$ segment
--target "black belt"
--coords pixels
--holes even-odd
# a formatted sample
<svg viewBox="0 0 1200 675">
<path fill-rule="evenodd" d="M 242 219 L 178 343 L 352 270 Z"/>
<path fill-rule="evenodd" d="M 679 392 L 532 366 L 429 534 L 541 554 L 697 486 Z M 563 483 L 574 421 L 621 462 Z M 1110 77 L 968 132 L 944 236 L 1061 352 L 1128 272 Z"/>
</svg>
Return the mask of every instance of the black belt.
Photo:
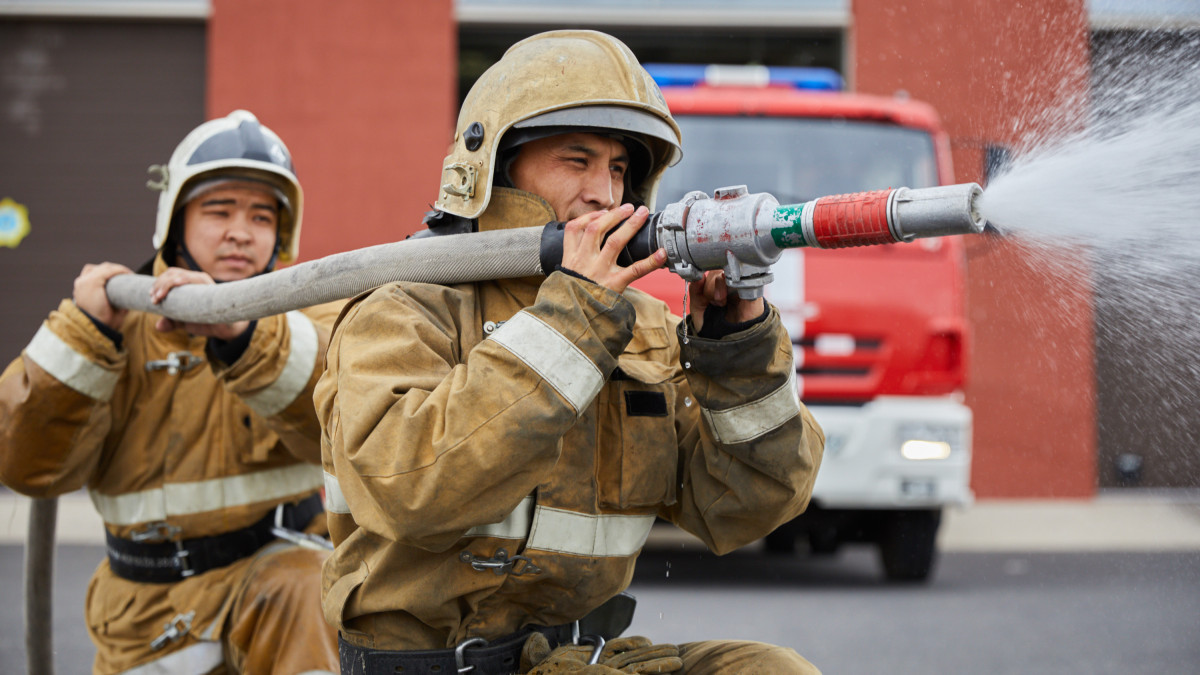
<svg viewBox="0 0 1200 675">
<path fill-rule="evenodd" d="M 391 675 L 402 672 L 407 675 L 466 673 L 473 675 L 509 675 L 518 671 L 523 644 L 534 631 L 540 632 L 547 637 L 551 648 L 574 642 L 590 644 L 598 652 L 606 641 L 618 637 L 631 623 L 636 604 L 634 597 L 626 592 L 621 592 L 593 610 L 579 622 L 551 627 L 527 627 L 513 634 L 488 642 L 480 638 L 473 638 L 460 643 L 456 649 L 394 651 L 363 648 L 348 643 L 339 635 L 340 668 L 342 675 Z"/>
<path fill-rule="evenodd" d="M 155 542 L 133 541 L 117 537 L 106 531 L 106 546 L 111 569 L 118 576 L 132 581 L 158 583 L 176 582 L 188 577 L 231 564 L 249 556 L 277 538 L 272 531 L 276 524 L 276 510 L 272 509 L 269 513 L 253 525 L 239 530 L 212 536 L 173 541 Z M 292 530 L 302 531 L 323 509 L 320 495 L 315 493 L 299 502 L 283 505 L 282 527 Z"/>
<path fill-rule="evenodd" d="M 572 642 L 573 624 L 552 627 L 530 627 L 490 642 L 477 638 L 467 640 L 454 649 L 390 651 L 358 647 L 347 642 L 339 635 L 340 668 L 342 675 L 393 675 L 401 672 L 407 675 L 470 673 L 470 675 L 511 675 L 519 671 L 522 648 L 529 636 L 535 631 L 543 633 L 552 647 Z"/>
</svg>

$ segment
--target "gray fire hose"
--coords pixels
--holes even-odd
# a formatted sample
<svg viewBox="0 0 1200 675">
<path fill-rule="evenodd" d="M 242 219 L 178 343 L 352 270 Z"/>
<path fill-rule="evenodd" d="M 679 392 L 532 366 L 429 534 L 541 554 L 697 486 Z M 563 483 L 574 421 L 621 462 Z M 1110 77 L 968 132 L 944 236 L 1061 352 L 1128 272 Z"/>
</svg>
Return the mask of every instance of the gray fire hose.
<svg viewBox="0 0 1200 675">
<path fill-rule="evenodd" d="M 666 266 L 684 279 L 696 280 L 709 270 L 724 270 L 729 287 L 745 298 L 760 297 L 772 277 L 769 269 L 785 249 L 801 247 L 834 248 L 904 242 L 919 238 L 983 232 L 985 224 L 975 205 L 982 188 L 973 183 L 922 189 L 901 188 L 825 197 L 802 204 L 781 205 L 768 193 L 749 194 L 743 185 L 718 189 L 711 198 L 697 191 L 653 214 L 622 255 L 623 264 L 647 257 L 660 246 L 668 252 Z M 337 254 L 253 278 L 216 285 L 178 286 L 157 306 L 149 301 L 153 277 L 124 274 L 110 279 L 105 289 L 113 306 L 159 314 L 184 322 L 219 324 L 260 318 L 353 296 L 387 283 L 401 281 L 448 284 L 539 275 L 552 271 L 561 260 L 563 224 L 553 222 L 541 227 L 424 237 Z M 46 617 L 46 630 L 26 631 L 31 673 L 51 673 L 49 659 L 50 567 L 44 563 L 34 566 L 31 554 L 26 567 L 28 616 Z M 36 499 L 30 523 L 29 551 L 53 551 L 53 499 L 39 506 Z M 35 670 L 32 659 L 34 653 L 47 655 L 43 670 Z"/>
<path fill-rule="evenodd" d="M 57 498 L 36 498 L 31 500 L 25 556 L 25 635 L 27 670 L 30 675 L 53 675 L 52 608 L 51 602 L 55 545 Z"/>
<path fill-rule="evenodd" d="M 185 322 L 226 323 L 260 318 L 349 297 L 393 281 L 404 281 L 445 284 L 536 275 L 541 273 L 538 253 L 542 228 L 514 229 L 413 239 L 346 252 L 291 266 L 270 274 L 214 286 L 190 285 L 173 288 L 161 304 L 153 305 L 149 299 L 153 277 L 141 275 L 123 275 L 112 278 L 105 287 L 110 301 L 115 306 L 160 314 Z"/>
</svg>

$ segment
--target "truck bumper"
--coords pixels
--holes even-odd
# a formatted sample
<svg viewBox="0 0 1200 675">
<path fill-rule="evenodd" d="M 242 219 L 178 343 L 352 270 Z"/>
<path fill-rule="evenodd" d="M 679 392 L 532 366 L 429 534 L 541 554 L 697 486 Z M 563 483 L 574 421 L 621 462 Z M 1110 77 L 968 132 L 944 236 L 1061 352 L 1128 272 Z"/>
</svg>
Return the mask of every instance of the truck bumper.
<svg viewBox="0 0 1200 675">
<path fill-rule="evenodd" d="M 827 509 L 917 509 L 970 504 L 974 498 L 969 486 L 972 419 L 971 411 L 954 397 L 915 397 L 885 396 L 861 406 L 809 405 L 809 409 L 826 433 L 825 454 L 814 486 L 813 503 Z"/>
</svg>

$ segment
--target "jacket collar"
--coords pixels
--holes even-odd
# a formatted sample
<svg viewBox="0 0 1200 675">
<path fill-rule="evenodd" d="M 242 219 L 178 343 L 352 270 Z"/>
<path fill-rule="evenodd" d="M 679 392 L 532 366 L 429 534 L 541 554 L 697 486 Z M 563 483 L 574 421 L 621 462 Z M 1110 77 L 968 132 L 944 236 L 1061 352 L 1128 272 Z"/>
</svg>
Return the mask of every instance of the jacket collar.
<svg viewBox="0 0 1200 675">
<path fill-rule="evenodd" d="M 479 218 L 479 231 L 486 231 L 527 227 L 542 226 L 557 219 L 553 209 L 544 199 L 531 193 L 511 188 L 496 187 L 493 191 L 488 207 Z"/>
</svg>

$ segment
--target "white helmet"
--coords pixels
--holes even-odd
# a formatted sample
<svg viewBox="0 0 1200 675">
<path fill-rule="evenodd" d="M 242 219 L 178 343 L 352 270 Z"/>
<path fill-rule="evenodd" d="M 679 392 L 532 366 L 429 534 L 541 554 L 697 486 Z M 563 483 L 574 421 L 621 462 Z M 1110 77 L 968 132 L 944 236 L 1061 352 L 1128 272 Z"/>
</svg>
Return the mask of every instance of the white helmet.
<svg viewBox="0 0 1200 675">
<path fill-rule="evenodd" d="M 149 171 L 161 173 L 160 180 L 147 182 L 150 188 L 161 190 L 153 239 L 154 248 L 159 251 L 167 241 L 173 218 L 195 194 L 197 187 L 215 180 L 232 179 L 265 183 L 273 188 L 281 206 L 277 241 L 279 260 L 283 262 L 293 261 L 297 258 L 302 212 L 302 190 L 294 172 L 290 153 L 280 138 L 268 128 L 260 124 L 253 114 L 244 110 L 235 110 L 227 116 L 203 123 L 188 134 L 175 150 L 166 166 L 152 165 Z"/>
</svg>

